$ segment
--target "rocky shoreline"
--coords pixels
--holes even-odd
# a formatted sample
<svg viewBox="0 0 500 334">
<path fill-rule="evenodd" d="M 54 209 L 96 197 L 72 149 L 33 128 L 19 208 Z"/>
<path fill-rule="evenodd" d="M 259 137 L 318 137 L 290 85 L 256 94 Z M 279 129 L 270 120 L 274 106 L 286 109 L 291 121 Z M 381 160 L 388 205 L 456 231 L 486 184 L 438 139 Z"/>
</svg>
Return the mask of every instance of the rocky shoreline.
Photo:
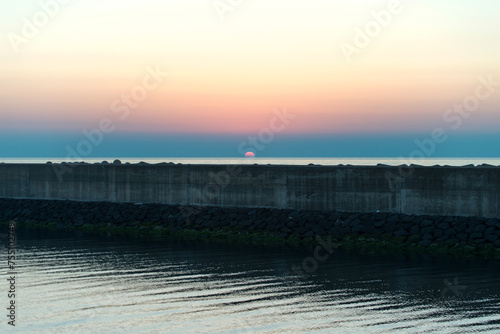
<svg viewBox="0 0 500 334">
<path fill-rule="evenodd" d="M 189 230 L 209 233 L 232 230 L 241 234 L 250 233 L 264 234 L 284 240 L 313 240 L 317 236 L 330 236 L 336 240 L 350 240 L 354 237 L 373 237 L 398 240 L 398 242 L 424 248 L 443 245 L 449 248 L 472 247 L 478 249 L 486 249 L 500 256 L 500 219 L 475 217 L 420 216 L 383 212 L 359 213 L 347 212 L 304 211 L 264 208 L 227 208 L 206 206 L 198 207 L 143 203 L 91 202 L 0 198 L 0 221 L 9 221 L 28 222 L 36 226 L 48 226 L 86 230 L 98 228 L 125 228 L 147 226 L 155 231 L 174 233 Z"/>
</svg>

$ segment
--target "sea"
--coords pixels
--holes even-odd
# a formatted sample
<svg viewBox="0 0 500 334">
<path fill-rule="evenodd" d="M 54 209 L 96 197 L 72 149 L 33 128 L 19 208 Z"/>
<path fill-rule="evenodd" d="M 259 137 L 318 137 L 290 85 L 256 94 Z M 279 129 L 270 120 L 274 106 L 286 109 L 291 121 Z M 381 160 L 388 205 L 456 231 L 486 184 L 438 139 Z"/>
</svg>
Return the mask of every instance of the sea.
<svg viewBox="0 0 500 334">
<path fill-rule="evenodd" d="M 500 333 L 500 286 L 498 262 L 484 260 L 444 258 L 422 255 L 391 254 L 348 252 L 336 249 L 312 266 L 310 260 L 316 250 L 307 247 L 259 246 L 219 243 L 213 241 L 168 239 L 159 241 L 88 235 L 81 233 L 17 228 L 13 233 L 17 236 L 14 287 L 7 274 L 7 239 L 1 239 L 2 277 L 0 284 L 1 321 L 0 333 L 276 333 Z M 15 291 L 15 326 L 9 325 L 8 294 L 9 288 Z M 303 268 L 304 262 L 309 270 L 294 271 L 296 267 Z"/>
<path fill-rule="evenodd" d="M 265 165 L 269 164 L 284 165 L 307 165 L 311 164 L 318 165 L 348 165 L 373 166 L 380 164 L 396 166 L 405 164 L 409 165 L 412 164 L 425 166 L 442 165 L 454 166 L 477 165 L 485 164 L 499 166 L 500 164 L 500 158 L 483 158 L 479 157 L 471 158 L 412 158 L 398 157 L 358 158 L 354 157 L 324 158 L 301 158 L 289 157 L 279 158 L 257 157 L 246 157 L 230 158 L 226 157 L 218 158 L 211 157 L 207 158 L 163 157 L 113 157 L 87 158 L 80 160 L 69 159 L 61 157 L 46 157 L 42 158 L 0 158 L 0 163 L 45 163 L 50 161 L 54 163 L 82 161 L 89 163 L 99 163 L 105 161 L 109 163 L 119 159 L 121 163 L 134 163 L 145 162 L 151 164 L 170 162 L 184 164 L 260 164 Z"/>
</svg>

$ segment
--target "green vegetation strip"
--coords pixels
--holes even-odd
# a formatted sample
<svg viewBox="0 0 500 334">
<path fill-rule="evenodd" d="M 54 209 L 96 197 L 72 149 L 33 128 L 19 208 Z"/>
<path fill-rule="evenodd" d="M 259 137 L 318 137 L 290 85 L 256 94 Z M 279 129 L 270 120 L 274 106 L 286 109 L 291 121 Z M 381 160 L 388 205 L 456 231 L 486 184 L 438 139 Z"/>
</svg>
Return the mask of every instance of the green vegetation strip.
<svg viewBox="0 0 500 334">
<path fill-rule="evenodd" d="M 283 238 L 266 231 L 260 232 L 251 232 L 243 230 L 241 226 L 227 227 L 215 231 L 198 227 L 175 230 L 156 223 L 137 223 L 131 226 L 97 225 L 85 224 L 78 227 L 66 225 L 61 228 L 55 223 L 42 224 L 35 222 L 21 222 L 16 226 L 27 228 L 38 228 L 72 230 L 79 230 L 93 235 L 116 236 L 124 236 L 145 239 L 162 240 L 171 237 L 188 240 L 202 240 L 211 242 L 244 245 L 257 245 L 272 246 L 277 245 L 300 246 L 309 246 L 317 243 L 313 237 L 301 238 L 297 236 L 291 236 Z M 340 250 L 365 254 L 429 254 L 442 257 L 449 256 L 463 258 L 479 258 L 500 260 L 500 249 L 495 248 L 492 244 L 468 243 L 464 244 L 440 243 L 433 243 L 426 247 L 418 244 L 418 237 L 412 236 L 407 238 L 384 235 L 377 236 L 366 234 L 362 235 L 349 235 L 343 236 L 331 235 L 332 242 L 338 245 Z M 8 222 L 1 222 L 0 226 L 7 226 Z M 321 238 L 328 238 L 324 234 Z"/>
</svg>

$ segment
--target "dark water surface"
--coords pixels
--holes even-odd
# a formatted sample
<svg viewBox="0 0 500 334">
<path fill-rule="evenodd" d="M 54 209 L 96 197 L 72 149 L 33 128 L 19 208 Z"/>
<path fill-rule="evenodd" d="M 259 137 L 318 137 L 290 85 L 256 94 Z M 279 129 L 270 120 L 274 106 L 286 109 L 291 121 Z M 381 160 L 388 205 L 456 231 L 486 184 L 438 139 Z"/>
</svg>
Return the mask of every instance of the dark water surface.
<svg viewBox="0 0 500 334">
<path fill-rule="evenodd" d="M 433 333 L 500 333 L 500 294 L 499 263 L 477 260 L 437 259 L 429 256 L 381 255 L 348 254 L 337 250 L 318 265 L 311 275 L 301 278 L 289 272 L 293 265 L 301 267 L 303 260 L 314 255 L 314 248 L 265 247 L 211 244 L 200 241 L 185 241 L 173 240 L 158 242 L 107 238 L 42 231 L 17 229 L 17 317 L 15 330 L 8 326 L 5 306 L 0 332 L 41 333 L 341 333 L 384 333 L 388 332 Z M 1 304 L 7 306 L 8 281 L 2 279 Z M 7 239 L 3 238 L 1 250 L 7 264 Z"/>
</svg>

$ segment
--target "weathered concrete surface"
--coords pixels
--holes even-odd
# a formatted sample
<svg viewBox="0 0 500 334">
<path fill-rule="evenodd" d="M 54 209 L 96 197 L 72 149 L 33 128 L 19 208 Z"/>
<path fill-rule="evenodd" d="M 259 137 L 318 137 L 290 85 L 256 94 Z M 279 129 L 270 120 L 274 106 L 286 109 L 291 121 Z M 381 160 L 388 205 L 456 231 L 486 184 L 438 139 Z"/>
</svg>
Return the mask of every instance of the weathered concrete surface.
<svg viewBox="0 0 500 334">
<path fill-rule="evenodd" d="M 333 210 L 357 212 L 383 211 L 409 214 L 428 215 L 500 217 L 500 167 L 407 167 L 403 168 L 384 166 L 311 166 L 247 165 L 212 165 L 138 164 L 134 165 L 92 164 L 0 164 L 0 198 L 63 199 L 87 201 L 142 202 L 188 205 L 208 205 L 226 207 L 265 207 L 302 210 Z"/>
</svg>

